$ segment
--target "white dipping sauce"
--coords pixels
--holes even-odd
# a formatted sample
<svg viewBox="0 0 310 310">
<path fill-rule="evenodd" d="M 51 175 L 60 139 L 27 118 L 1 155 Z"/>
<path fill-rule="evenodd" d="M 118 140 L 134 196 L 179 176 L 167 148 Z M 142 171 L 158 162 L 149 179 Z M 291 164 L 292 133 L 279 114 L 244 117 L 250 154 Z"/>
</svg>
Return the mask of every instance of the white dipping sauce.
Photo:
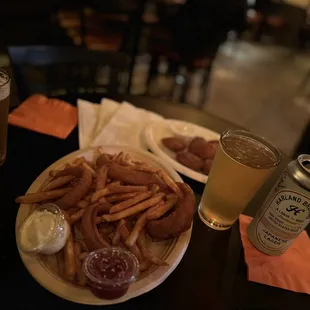
<svg viewBox="0 0 310 310">
<path fill-rule="evenodd" d="M 40 211 L 34 211 L 26 220 L 20 232 L 20 246 L 24 251 L 29 252 L 33 252 L 45 254 L 53 254 L 57 252 L 63 248 L 65 244 L 68 237 L 69 231 L 69 226 L 67 222 L 63 219 L 59 220 L 59 215 L 53 213 L 48 210 L 44 210 Z"/>
</svg>

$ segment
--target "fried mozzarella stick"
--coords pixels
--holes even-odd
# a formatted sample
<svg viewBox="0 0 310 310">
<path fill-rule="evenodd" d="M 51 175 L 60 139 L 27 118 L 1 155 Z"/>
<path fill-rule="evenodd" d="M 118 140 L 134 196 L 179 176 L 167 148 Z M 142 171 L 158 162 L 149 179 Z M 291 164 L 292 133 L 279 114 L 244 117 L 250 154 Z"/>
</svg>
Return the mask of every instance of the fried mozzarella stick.
<svg viewBox="0 0 310 310">
<path fill-rule="evenodd" d="M 43 192 L 39 192 L 35 193 L 27 194 L 24 196 L 20 196 L 15 199 L 15 202 L 22 204 L 29 204 L 36 203 L 48 200 L 57 199 L 63 196 L 69 192 L 71 190 L 67 188 L 63 188 L 65 189 L 59 189 Z"/>
<path fill-rule="evenodd" d="M 116 221 L 141 212 L 159 203 L 165 195 L 164 193 L 158 193 L 152 197 L 127 209 L 124 210 L 116 213 L 103 215 L 102 217 L 101 217 L 103 221 L 111 222 L 112 221 Z"/>
<path fill-rule="evenodd" d="M 148 220 L 153 220 L 157 219 L 161 217 L 171 209 L 176 203 L 178 199 L 175 194 L 174 198 L 167 201 L 163 203 L 161 203 L 149 209 L 144 213 L 140 216 L 133 229 L 129 237 L 126 241 L 126 245 L 129 247 L 133 246 L 136 242 L 139 236 L 139 235 L 145 226 Z"/>
<path fill-rule="evenodd" d="M 114 205 L 110 210 L 109 212 L 112 213 L 118 212 L 128 208 L 152 196 L 152 192 L 149 191 L 147 192 L 136 195 L 134 198 L 129 199 Z"/>
</svg>

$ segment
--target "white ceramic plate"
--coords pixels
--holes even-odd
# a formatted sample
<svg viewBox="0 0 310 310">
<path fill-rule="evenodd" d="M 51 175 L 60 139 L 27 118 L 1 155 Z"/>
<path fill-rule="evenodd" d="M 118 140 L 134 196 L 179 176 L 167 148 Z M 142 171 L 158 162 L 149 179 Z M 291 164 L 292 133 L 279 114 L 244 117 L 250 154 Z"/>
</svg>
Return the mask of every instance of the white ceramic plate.
<svg viewBox="0 0 310 310">
<path fill-rule="evenodd" d="M 181 122 L 186 126 L 193 128 L 195 133 L 194 136 L 199 136 L 204 138 L 207 140 L 219 140 L 220 134 L 203 127 L 190 123 L 177 120 L 170 119 L 166 119 L 165 121 L 153 123 L 147 126 L 144 133 L 145 135 L 145 140 L 150 150 L 164 160 L 168 164 L 176 170 L 182 174 L 190 178 L 202 183 L 207 183 L 208 176 L 204 174 L 191 169 L 187 167 L 176 161 L 175 157 L 175 153 L 171 151 L 164 146 L 161 141 L 164 138 L 176 135 L 170 130 L 170 125 L 176 122 L 179 126 Z"/>
<path fill-rule="evenodd" d="M 93 305 L 107 305 L 120 303 L 145 293 L 160 285 L 172 272 L 177 266 L 181 260 L 189 244 L 192 227 L 185 232 L 178 238 L 173 239 L 161 242 L 154 242 L 150 248 L 153 253 L 167 262 L 170 265 L 166 267 L 160 267 L 154 266 L 145 272 L 141 273 L 138 280 L 129 289 L 125 296 L 114 300 L 105 300 L 95 297 L 88 289 L 73 285 L 58 276 L 53 270 L 51 262 L 38 256 L 28 255 L 20 251 L 21 258 L 25 266 L 33 277 L 45 288 L 56 295 L 68 300 L 79 303 Z M 175 181 L 182 182 L 182 180 L 176 172 L 159 158 L 147 152 L 130 147 L 124 146 L 103 146 L 104 152 L 112 154 L 118 153 L 122 151 L 129 154 L 133 159 L 145 162 L 164 169 Z M 96 148 L 75 151 L 74 152 L 60 159 L 45 170 L 33 183 L 28 190 L 27 193 L 35 192 L 39 190 L 48 177 L 48 172 L 52 169 L 58 169 L 63 167 L 67 163 L 72 162 L 76 157 L 85 156 L 89 161 L 93 158 Z M 18 212 L 16 220 L 16 232 L 22 223 L 30 212 L 31 205 L 21 205 Z"/>
</svg>

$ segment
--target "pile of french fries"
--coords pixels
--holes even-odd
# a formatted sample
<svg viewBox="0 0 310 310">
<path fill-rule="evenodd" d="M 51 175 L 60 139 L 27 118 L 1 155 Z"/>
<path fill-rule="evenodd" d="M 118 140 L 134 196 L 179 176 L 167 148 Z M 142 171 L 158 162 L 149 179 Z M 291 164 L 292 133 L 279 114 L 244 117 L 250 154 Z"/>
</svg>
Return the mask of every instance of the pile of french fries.
<svg viewBox="0 0 310 310">
<path fill-rule="evenodd" d="M 90 251 L 85 244 L 81 227 L 83 214 L 90 208 L 96 208 L 105 205 L 96 216 L 95 223 L 98 233 L 103 235 L 107 246 L 117 246 L 129 249 L 137 258 L 140 264 L 140 271 L 145 271 L 153 265 L 166 266 L 166 262 L 156 256 L 149 250 L 149 246 L 152 241 L 145 228 L 148 221 L 160 218 L 172 209 L 182 195 L 178 186 L 168 175 L 165 171 L 131 159 L 129 155 L 122 152 L 114 155 L 107 154 L 113 163 L 124 166 L 137 171 L 145 171 L 157 175 L 170 190 L 169 194 L 161 192 L 159 184 L 153 184 L 148 186 L 124 184 L 119 179 L 108 179 L 108 172 L 109 166 L 105 165 L 98 168 L 95 160 L 103 153 L 98 149 L 93 162 L 87 161 L 85 157 L 80 157 L 69 163 L 61 170 L 53 170 L 49 172 L 50 177 L 44 184 L 39 192 L 18 197 L 15 201 L 24 204 L 39 204 L 45 202 L 54 202 L 65 196 L 79 181 L 81 177 L 74 174 L 74 167 L 81 167 L 91 173 L 92 179 L 92 184 L 88 192 L 72 207 L 63 211 L 70 226 L 70 235 L 64 248 L 55 255 L 57 261 L 59 274 L 68 281 L 82 286 L 86 286 L 86 278 L 82 271 L 82 264 L 84 259 Z"/>
</svg>

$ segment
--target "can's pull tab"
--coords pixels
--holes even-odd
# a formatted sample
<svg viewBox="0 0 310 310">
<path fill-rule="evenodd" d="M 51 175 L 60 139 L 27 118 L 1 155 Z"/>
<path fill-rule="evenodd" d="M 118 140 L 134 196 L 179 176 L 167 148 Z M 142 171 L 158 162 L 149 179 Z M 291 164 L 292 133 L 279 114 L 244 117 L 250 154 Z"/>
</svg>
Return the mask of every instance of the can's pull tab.
<svg viewBox="0 0 310 310">
<path fill-rule="evenodd" d="M 306 172 L 310 174 L 310 155 L 304 154 L 300 155 L 299 154 L 297 161 L 298 159 L 298 161 L 300 165 Z"/>
</svg>

